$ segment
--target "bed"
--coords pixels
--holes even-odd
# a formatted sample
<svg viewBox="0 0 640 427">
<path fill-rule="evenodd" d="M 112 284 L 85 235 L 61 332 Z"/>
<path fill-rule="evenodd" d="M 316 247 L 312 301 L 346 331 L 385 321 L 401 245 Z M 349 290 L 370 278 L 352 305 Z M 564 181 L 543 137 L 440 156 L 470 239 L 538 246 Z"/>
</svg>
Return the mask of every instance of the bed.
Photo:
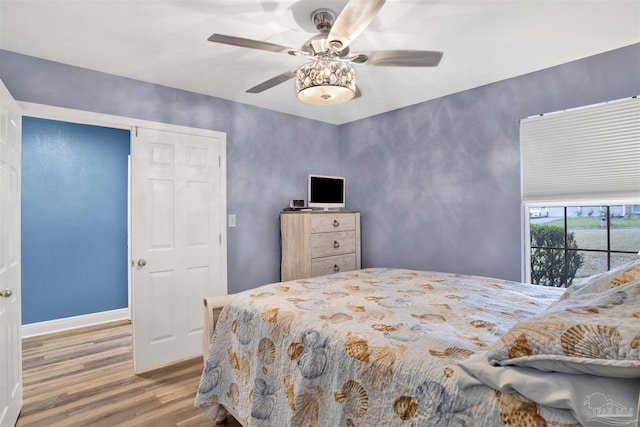
<svg viewBox="0 0 640 427">
<path fill-rule="evenodd" d="M 385 268 L 373 268 L 308 279 L 271 284 L 220 299 L 210 299 L 206 310 L 208 321 L 205 363 L 195 403 L 213 420 L 221 420 L 228 410 L 244 426 L 304 427 L 323 426 L 476 426 L 544 426 L 637 425 L 640 375 L 640 261 L 575 284 L 567 289 L 549 288 L 483 277 Z"/>
</svg>

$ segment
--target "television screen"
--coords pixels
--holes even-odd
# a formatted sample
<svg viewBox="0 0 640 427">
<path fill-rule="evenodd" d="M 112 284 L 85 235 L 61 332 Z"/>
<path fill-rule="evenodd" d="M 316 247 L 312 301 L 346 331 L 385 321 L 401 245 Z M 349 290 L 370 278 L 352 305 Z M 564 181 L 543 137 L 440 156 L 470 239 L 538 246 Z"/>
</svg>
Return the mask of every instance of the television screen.
<svg viewBox="0 0 640 427">
<path fill-rule="evenodd" d="M 309 175 L 308 194 L 308 206 L 312 207 L 328 209 L 345 207 L 345 177 L 340 177 L 313 175 Z"/>
</svg>

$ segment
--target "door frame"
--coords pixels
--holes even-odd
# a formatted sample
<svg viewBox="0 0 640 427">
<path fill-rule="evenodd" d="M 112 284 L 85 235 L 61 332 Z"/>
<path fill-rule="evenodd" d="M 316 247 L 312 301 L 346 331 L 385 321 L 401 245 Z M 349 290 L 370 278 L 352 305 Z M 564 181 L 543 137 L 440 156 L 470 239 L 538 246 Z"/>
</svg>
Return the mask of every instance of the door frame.
<svg viewBox="0 0 640 427">
<path fill-rule="evenodd" d="M 129 130 L 133 139 L 136 127 L 140 127 L 172 132 L 184 133 L 209 137 L 218 137 L 225 132 L 150 121 L 126 117 L 66 108 L 41 104 L 17 101 L 18 106 L 22 109 L 22 116 L 27 116 L 90 125 Z M 225 286 L 228 290 L 227 275 L 227 250 L 226 203 L 227 199 L 226 190 L 226 137 L 222 144 L 220 153 L 221 183 L 221 191 L 220 198 L 223 203 L 223 211 L 221 228 L 221 263 L 222 267 L 221 276 Z M 128 226 L 128 251 L 127 255 L 129 259 L 127 277 L 132 278 L 132 260 L 130 252 L 131 246 L 131 230 Z M 131 281 L 129 279 L 129 298 L 127 312 L 131 321 L 132 302 L 131 297 Z M 128 205 L 128 225 L 131 220 L 131 201 L 129 196 Z"/>
</svg>

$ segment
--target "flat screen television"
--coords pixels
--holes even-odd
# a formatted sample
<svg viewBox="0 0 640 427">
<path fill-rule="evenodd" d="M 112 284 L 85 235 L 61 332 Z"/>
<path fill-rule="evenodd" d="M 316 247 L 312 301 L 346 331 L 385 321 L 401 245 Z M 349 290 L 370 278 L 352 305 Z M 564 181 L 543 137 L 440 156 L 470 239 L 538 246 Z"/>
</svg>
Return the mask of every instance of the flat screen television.
<svg viewBox="0 0 640 427">
<path fill-rule="evenodd" d="M 308 207 L 313 208 L 321 208 L 326 210 L 344 208 L 345 206 L 345 177 L 326 176 L 310 174 L 308 178 Z"/>
</svg>

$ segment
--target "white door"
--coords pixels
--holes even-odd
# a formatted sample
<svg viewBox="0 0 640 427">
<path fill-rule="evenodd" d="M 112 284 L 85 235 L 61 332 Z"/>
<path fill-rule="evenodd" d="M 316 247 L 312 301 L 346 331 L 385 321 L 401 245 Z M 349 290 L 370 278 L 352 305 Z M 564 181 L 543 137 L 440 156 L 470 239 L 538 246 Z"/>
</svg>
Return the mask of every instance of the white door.
<svg viewBox="0 0 640 427">
<path fill-rule="evenodd" d="M 132 162 L 131 217 L 132 238 L 134 370 L 137 372 L 200 354 L 202 350 L 203 316 L 203 297 L 227 294 L 226 271 L 226 180 L 224 164 L 225 133 L 210 132 L 212 136 L 137 128 L 132 136 L 131 153 Z"/>
<path fill-rule="evenodd" d="M 21 241 L 20 237 L 21 173 L 21 111 L 2 82 L 0 80 L 0 426 L 14 426 L 22 406 L 21 314 Z"/>
</svg>

